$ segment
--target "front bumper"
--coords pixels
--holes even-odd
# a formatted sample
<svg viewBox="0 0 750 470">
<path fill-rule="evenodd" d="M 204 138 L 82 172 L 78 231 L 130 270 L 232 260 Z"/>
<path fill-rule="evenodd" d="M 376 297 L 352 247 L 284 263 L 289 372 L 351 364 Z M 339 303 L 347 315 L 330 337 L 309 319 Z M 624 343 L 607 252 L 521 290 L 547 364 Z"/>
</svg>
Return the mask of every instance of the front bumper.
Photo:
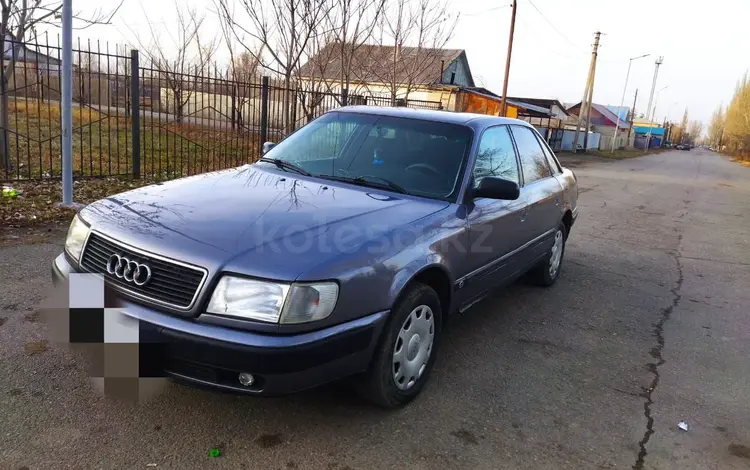
<svg viewBox="0 0 750 470">
<path fill-rule="evenodd" d="M 389 311 L 378 312 L 355 320 L 316 331 L 293 335 L 272 335 L 227 328 L 178 317 L 118 297 L 118 308 L 122 314 L 138 319 L 139 333 L 141 371 L 149 371 L 149 376 L 160 373 L 185 382 L 228 390 L 261 395 L 285 394 L 299 391 L 364 371 L 369 364 Z M 56 285 L 63 284 L 74 270 L 63 255 L 59 255 L 52 264 L 52 278 Z M 250 372 L 257 380 L 249 387 L 242 386 L 237 379 L 240 372 Z"/>
</svg>

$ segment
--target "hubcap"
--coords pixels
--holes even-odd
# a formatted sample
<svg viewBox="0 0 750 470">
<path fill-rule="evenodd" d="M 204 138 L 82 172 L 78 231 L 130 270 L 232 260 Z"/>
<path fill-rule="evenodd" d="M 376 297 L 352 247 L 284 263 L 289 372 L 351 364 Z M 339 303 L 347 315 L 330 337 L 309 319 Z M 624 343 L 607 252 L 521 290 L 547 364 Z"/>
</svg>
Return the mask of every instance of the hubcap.
<svg viewBox="0 0 750 470">
<path fill-rule="evenodd" d="M 401 326 L 395 343 L 393 355 L 392 371 L 395 384 L 399 389 L 404 390 L 411 388 L 424 372 L 431 353 L 434 339 L 434 316 L 431 308 L 425 305 L 420 305 L 412 311 Z"/>
<path fill-rule="evenodd" d="M 551 253 L 549 267 L 549 272 L 550 276 L 554 279 L 558 271 L 561 261 L 563 249 L 563 235 L 562 231 L 558 230 L 555 235 L 554 245 L 551 250 Z"/>
</svg>

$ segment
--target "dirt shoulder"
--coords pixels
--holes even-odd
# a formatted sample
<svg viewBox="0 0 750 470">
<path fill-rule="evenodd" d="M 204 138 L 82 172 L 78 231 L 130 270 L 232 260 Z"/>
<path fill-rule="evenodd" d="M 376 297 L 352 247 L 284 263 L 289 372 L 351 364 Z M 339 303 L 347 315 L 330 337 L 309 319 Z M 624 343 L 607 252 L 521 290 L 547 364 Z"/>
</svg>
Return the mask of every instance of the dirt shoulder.
<svg viewBox="0 0 750 470">
<path fill-rule="evenodd" d="M 641 157 L 647 155 L 651 155 L 661 153 L 670 149 L 652 149 L 645 153 L 641 150 L 617 150 L 614 152 L 598 150 L 590 150 L 584 153 L 575 153 L 567 151 L 560 151 L 556 152 L 557 157 L 564 166 L 572 168 L 581 167 L 593 163 L 609 163 L 621 160 Z"/>
</svg>

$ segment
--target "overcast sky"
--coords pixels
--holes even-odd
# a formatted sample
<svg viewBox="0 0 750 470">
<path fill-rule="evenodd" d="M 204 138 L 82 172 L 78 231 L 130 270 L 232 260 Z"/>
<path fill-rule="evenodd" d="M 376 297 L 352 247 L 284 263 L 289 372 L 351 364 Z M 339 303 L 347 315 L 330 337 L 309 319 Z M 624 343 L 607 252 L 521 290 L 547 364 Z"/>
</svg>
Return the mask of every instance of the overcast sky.
<svg viewBox="0 0 750 470">
<path fill-rule="evenodd" d="M 581 100 L 591 54 L 594 31 L 602 31 L 593 101 L 602 104 L 620 105 L 629 58 L 645 54 L 652 56 L 634 61 L 625 97 L 625 104 L 631 107 L 635 90 L 639 90 L 636 112 L 645 112 L 653 76 L 655 59 L 661 55 L 664 60 L 659 72 L 657 90 L 667 86 L 660 94 L 656 112 L 658 122 L 666 116 L 679 121 L 686 106 L 691 117 L 707 124 L 713 111 L 719 103 L 728 104 L 737 81 L 750 67 L 750 0 L 569 0 L 519 0 L 509 84 L 509 96 L 553 98 L 571 102 Z M 501 93 L 511 12 L 510 0 L 461 0 L 451 2 L 451 8 L 462 13 L 456 32 L 447 47 L 465 49 L 476 81 L 496 93 Z M 168 0 L 126 0 L 111 26 L 98 26 L 76 33 L 84 40 L 88 38 L 120 42 L 133 41 L 133 32 L 143 37 L 148 35 L 147 18 L 165 30 L 175 27 L 174 3 Z M 93 4 L 103 8 L 117 4 L 120 0 L 73 0 L 74 10 L 85 16 Z M 192 0 L 193 5 L 213 10 L 212 0 Z M 211 21 L 205 25 L 219 36 L 218 23 Z"/>
</svg>

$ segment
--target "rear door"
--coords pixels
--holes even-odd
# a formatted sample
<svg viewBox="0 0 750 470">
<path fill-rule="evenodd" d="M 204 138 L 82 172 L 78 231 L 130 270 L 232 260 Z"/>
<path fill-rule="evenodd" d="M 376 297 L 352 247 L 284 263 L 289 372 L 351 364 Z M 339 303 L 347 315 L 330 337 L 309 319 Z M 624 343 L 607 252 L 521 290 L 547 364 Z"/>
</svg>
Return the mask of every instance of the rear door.
<svg viewBox="0 0 750 470">
<path fill-rule="evenodd" d="M 554 177 L 557 179 L 561 187 L 561 208 L 560 212 L 564 214 L 566 210 L 574 211 L 577 206 L 578 191 L 575 177 L 571 170 L 564 171 L 562 166 L 550 148 L 543 140 L 539 134 L 537 135 Z"/>
<path fill-rule="evenodd" d="M 561 219 L 561 186 L 553 174 L 546 157 L 533 129 L 520 125 L 511 125 L 511 129 L 518 153 L 522 171 L 524 184 L 521 190 L 521 196 L 526 202 L 523 231 L 525 240 L 523 257 L 527 267 L 545 254 L 552 244 L 554 232 Z"/>
</svg>

